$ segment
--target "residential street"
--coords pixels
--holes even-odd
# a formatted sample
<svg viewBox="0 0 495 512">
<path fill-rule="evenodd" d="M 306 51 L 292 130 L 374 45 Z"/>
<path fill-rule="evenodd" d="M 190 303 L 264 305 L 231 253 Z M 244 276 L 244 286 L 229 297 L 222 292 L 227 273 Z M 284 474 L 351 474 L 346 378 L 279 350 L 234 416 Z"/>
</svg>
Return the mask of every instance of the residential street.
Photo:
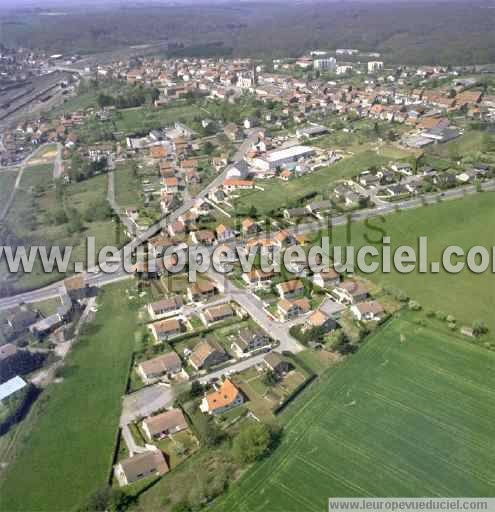
<svg viewBox="0 0 495 512">
<path fill-rule="evenodd" d="M 241 305 L 254 321 L 274 339 L 280 342 L 279 346 L 275 350 L 279 352 L 288 351 L 295 353 L 300 352 L 303 348 L 300 343 L 289 334 L 289 329 L 286 325 L 275 322 L 268 317 L 263 308 L 263 302 L 255 295 L 248 290 L 236 287 L 230 280 L 223 275 L 218 273 L 211 268 L 208 272 L 208 276 L 218 284 L 220 288 L 234 300 Z"/>
<path fill-rule="evenodd" d="M 227 367 L 220 370 L 214 371 L 201 377 L 198 379 L 201 384 L 206 384 L 212 380 L 220 378 L 224 375 L 228 373 L 236 373 L 257 365 L 262 363 L 266 353 L 264 353 L 239 361 L 239 362 Z"/>
<path fill-rule="evenodd" d="M 463 198 L 464 196 L 478 193 L 474 184 L 448 190 L 442 193 L 437 193 L 420 197 L 379 206 L 370 209 L 355 211 L 352 215 L 352 221 L 359 221 L 396 212 L 398 208 L 403 210 L 421 207 L 425 204 L 435 204 L 439 201 L 452 200 Z M 43 288 L 0 299 L 0 310 L 8 309 L 23 302 L 30 303 L 39 301 L 58 296 L 58 289 L 61 283 L 58 282 Z M 110 274 L 99 273 L 95 274 L 91 273 L 87 274 L 87 283 L 98 287 L 132 277 L 132 275 L 126 273 L 123 268 L 118 271 Z M 289 232 L 302 234 L 316 231 L 322 228 L 321 222 L 302 224 L 288 230 Z M 159 231 L 159 227 L 155 226 L 127 244 L 130 248 L 135 248 L 154 235 Z M 175 211 L 168 217 L 167 224 L 176 220 L 178 216 L 192 207 L 192 202 Z M 492 179 L 482 183 L 481 187 L 483 191 L 495 191 L 495 180 Z M 345 224 L 348 220 L 346 214 L 332 218 L 332 224 L 336 226 Z M 196 197 L 205 196 L 213 187 L 213 182 Z M 223 181 L 226 170 L 223 174 L 215 180 Z M 247 139 L 243 144 L 244 150 L 247 146 Z"/>
</svg>

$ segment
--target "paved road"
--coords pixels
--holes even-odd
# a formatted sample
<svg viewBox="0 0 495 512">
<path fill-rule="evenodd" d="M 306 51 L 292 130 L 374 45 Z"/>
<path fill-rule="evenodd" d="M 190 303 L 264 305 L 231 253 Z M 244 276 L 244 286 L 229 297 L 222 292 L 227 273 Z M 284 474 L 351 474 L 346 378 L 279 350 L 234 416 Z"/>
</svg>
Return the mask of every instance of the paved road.
<svg viewBox="0 0 495 512">
<path fill-rule="evenodd" d="M 262 363 L 266 353 L 263 353 L 250 358 L 246 359 L 234 364 L 220 370 L 215 371 L 203 376 L 198 379 L 201 384 L 206 384 L 215 379 L 219 379 L 220 378 L 228 373 L 236 373 L 257 365 Z"/>
<path fill-rule="evenodd" d="M 299 342 L 289 334 L 289 330 L 287 326 L 274 321 L 265 313 L 263 302 L 253 293 L 246 289 L 237 288 L 225 275 L 218 273 L 211 268 L 208 272 L 208 276 L 218 284 L 219 288 L 224 290 L 224 293 L 229 295 L 232 299 L 239 303 L 255 322 L 274 339 L 279 341 L 279 345 L 275 350 L 280 352 L 285 351 L 290 351 L 294 353 L 300 352 L 303 348 Z"/>
<path fill-rule="evenodd" d="M 146 448 L 137 444 L 130 430 L 128 425 L 122 425 L 122 436 L 129 452 L 129 456 L 132 457 L 136 453 L 142 453 L 150 451 Z"/>
<path fill-rule="evenodd" d="M 141 389 L 131 394 L 123 396 L 123 404 L 122 413 L 120 421 L 121 426 L 126 425 L 139 418 L 148 416 L 161 409 L 171 407 L 174 399 L 174 393 L 171 387 L 160 384 L 156 384 Z"/>
<path fill-rule="evenodd" d="M 457 188 L 421 197 L 378 206 L 371 209 L 361 210 L 351 213 L 352 221 L 362 221 L 366 219 L 393 213 L 399 209 L 403 210 L 417 208 L 427 204 L 435 204 L 439 200 L 452 200 L 461 198 L 465 196 L 477 193 L 476 186 L 471 185 Z M 0 310 L 8 309 L 22 302 L 31 303 L 58 296 L 58 289 L 61 283 L 55 283 L 47 287 L 5 298 L 0 299 Z M 123 268 L 114 273 L 108 274 L 101 273 L 97 274 L 87 273 L 87 283 L 94 286 L 101 286 L 132 277 L 131 275 L 126 273 Z M 322 228 L 326 225 L 319 222 L 314 222 L 296 226 L 287 231 L 301 234 L 310 233 Z M 155 227 L 130 242 L 129 247 L 134 249 L 160 230 Z M 189 209 L 193 205 L 189 203 L 172 213 L 167 222 L 168 223 Z M 349 221 L 347 215 L 332 218 L 332 225 L 336 226 L 345 224 Z M 490 180 L 481 184 L 483 191 L 495 191 L 495 180 Z M 223 181 L 226 171 L 214 181 Z M 201 195 L 203 196 L 208 193 L 205 188 Z M 206 189 L 210 190 L 214 186 L 210 184 Z M 246 140 L 243 146 L 248 145 Z"/>
</svg>

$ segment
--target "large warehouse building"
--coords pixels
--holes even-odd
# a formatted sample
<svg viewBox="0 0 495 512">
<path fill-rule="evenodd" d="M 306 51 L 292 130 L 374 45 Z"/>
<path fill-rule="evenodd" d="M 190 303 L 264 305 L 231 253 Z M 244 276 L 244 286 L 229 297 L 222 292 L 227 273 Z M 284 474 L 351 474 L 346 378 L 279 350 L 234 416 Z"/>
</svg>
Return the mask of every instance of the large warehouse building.
<svg viewBox="0 0 495 512">
<path fill-rule="evenodd" d="M 271 151 L 261 158 L 257 158 L 253 162 L 257 168 L 266 171 L 274 170 L 285 165 L 294 163 L 304 158 L 308 158 L 314 155 L 316 152 L 314 148 L 307 146 L 296 145 L 291 147 L 279 150 Z"/>
</svg>

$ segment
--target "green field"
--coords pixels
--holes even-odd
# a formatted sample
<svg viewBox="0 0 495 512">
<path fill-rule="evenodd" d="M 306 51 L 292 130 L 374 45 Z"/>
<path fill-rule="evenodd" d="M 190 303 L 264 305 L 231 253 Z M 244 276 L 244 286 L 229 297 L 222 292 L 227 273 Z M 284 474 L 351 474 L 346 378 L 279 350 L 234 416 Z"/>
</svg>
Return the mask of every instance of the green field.
<svg viewBox="0 0 495 512">
<path fill-rule="evenodd" d="M 492 448 L 495 431 L 495 355 L 442 332 L 417 325 L 411 317 L 392 321 L 370 338 L 364 347 L 342 365 L 325 373 L 318 384 L 302 397 L 290 414 L 283 441 L 272 457 L 254 466 L 214 509 L 220 511 L 326 511 L 328 496 L 493 496 L 495 489 L 495 455 Z"/>
<path fill-rule="evenodd" d="M 133 344 L 133 334 L 137 327 L 136 313 L 129 309 L 124 291 L 127 285 L 120 284 L 106 287 L 95 322 L 88 326 L 88 332 L 77 344 L 67 359 L 63 383 L 54 384 L 44 392 L 26 421 L 34 421 L 30 434 L 24 439 L 18 458 L 10 465 L 0 483 L 0 509 L 12 511 L 59 511 L 72 509 L 81 504 L 88 495 L 105 484 L 111 468 L 113 452 L 117 434 L 121 407 L 121 397 L 125 389 Z"/>
<path fill-rule="evenodd" d="M 12 172 L 2 172 L 0 175 L 0 204 L 3 208 L 11 193 L 15 183 L 17 176 L 17 172 Z"/>
<path fill-rule="evenodd" d="M 86 248 L 85 237 L 94 236 L 97 250 L 102 247 L 116 243 L 115 226 L 109 218 L 102 220 L 84 221 L 84 230 L 80 233 L 68 233 L 66 224 L 55 224 L 50 216 L 55 210 L 63 208 L 75 208 L 82 216 L 95 201 L 106 201 L 107 175 L 95 176 L 88 180 L 66 186 L 63 199 L 58 196 L 52 183 L 52 165 L 27 167 L 22 177 L 20 186 L 6 220 L 9 225 L 19 238 L 33 245 L 46 245 L 69 246 L 73 247 L 71 261 L 86 261 Z M 39 264 L 35 264 L 33 272 L 17 275 L 16 286 L 17 290 L 27 289 L 43 285 L 53 281 L 61 277 L 54 274 L 45 274 Z M 1 271 L 6 272 L 5 267 L 2 261 Z"/>
<path fill-rule="evenodd" d="M 366 151 L 357 155 L 344 159 L 329 167 L 316 171 L 311 174 L 285 182 L 278 179 L 263 181 L 258 184 L 265 190 L 244 193 L 235 202 L 235 206 L 246 211 L 252 206 L 256 207 L 259 214 L 265 214 L 277 208 L 289 208 L 297 205 L 297 201 L 302 200 L 307 194 L 316 193 L 328 198 L 334 187 L 336 181 L 343 178 L 353 176 L 374 165 L 385 165 L 389 160 L 370 151 Z"/>
<path fill-rule="evenodd" d="M 374 226 L 383 229 L 386 235 L 391 237 L 392 250 L 401 245 L 408 245 L 416 249 L 419 236 L 428 236 L 429 261 L 441 261 L 441 254 L 445 248 L 451 245 L 458 245 L 466 251 L 473 246 L 481 245 L 489 250 L 494 244 L 494 230 L 493 226 L 495 193 L 484 193 L 457 200 L 388 215 L 383 217 L 383 222 L 376 218 L 369 221 Z M 441 268 L 439 273 L 420 273 L 416 270 L 408 274 L 401 274 L 394 270 L 392 265 L 392 272 L 367 274 L 368 278 L 385 287 L 399 288 L 419 302 L 425 309 L 440 310 L 455 316 L 459 323 L 470 325 L 477 320 L 484 320 L 494 335 L 495 331 L 495 317 L 492 312 L 495 301 L 495 275 L 490 272 L 475 274 L 466 269 L 458 274 L 449 274 Z M 365 237 L 372 241 L 381 239 L 381 234 L 361 223 L 351 225 L 351 245 L 357 249 L 364 245 L 369 245 Z M 346 245 L 345 231 L 342 227 L 334 230 L 334 245 Z"/>
<path fill-rule="evenodd" d="M 116 113 L 114 120 L 115 130 L 127 133 L 138 132 L 155 129 L 162 127 L 173 125 L 175 121 L 185 121 L 190 120 L 198 115 L 198 107 L 195 105 L 180 105 L 154 109 L 147 107 L 140 107 L 121 110 Z"/>
<path fill-rule="evenodd" d="M 20 183 L 20 187 L 24 189 L 28 190 L 32 187 L 40 186 L 45 186 L 51 182 L 53 178 L 53 164 L 41 164 L 35 165 L 27 166 L 22 176 Z"/>
<path fill-rule="evenodd" d="M 115 187 L 115 198 L 118 205 L 122 208 L 137 207 L 141 205 L 143 201 L 139 193 L 141 186 L 137 177 L 135 176 L 131 167 L 126 165 L 119 165 L 114 173 Z"/>
</svg>

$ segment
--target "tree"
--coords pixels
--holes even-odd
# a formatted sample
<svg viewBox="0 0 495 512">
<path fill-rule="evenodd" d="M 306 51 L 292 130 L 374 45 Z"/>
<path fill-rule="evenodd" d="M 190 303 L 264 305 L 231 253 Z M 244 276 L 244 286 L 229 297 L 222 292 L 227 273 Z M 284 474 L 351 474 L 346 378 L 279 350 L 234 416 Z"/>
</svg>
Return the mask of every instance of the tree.
<svg viewBox="0 0 495 512">
<path fill-rule="evenodd" d="M 85 505 L 81 506 L 80 512 L 101 512 L 105 511 L 112 512 L 118 512 L 126 510 L 134 500 L 134 498 L 125 494 L 123 491 L 107 486 L 96 491 L 89 497 Z"/>
<path fill-rule="evenodd" d="M 483 335 L 487 333 L 488 329 L 483 321 L 479 320 L 478 321 L 474 321 L 472 325 L 473 334 L 478 337 Z"/>
<path fill-rule="evenodd" d="M 66 212 L 68 220 L 67 230 L 69 234 L 78 233 L 83 232 L 84 226 L 82 220 L 81 215 L 77 209 L 73 208 L 68 208 Z"/>
<path fill-rule="evenodd" d="M 234 440 L 232 448 L 234 457 L 238 462 L 246 464 L 252 463 L 264 457 L 269 453 L 271 444 L 271 435 L 270 430 L 264 423 L 258 423 L 254 424 L 247 424 L 242 427 L 238 435 Z"/>
<path fill-rule="evenodd" d="M 203 149 L 205 153 L 205 154 L 210 155 L 214 152 L 215 148 L 215 146 L 209 141 L 208 141 L 204 144 Z"/>
<path fill-rule="evenodd" d="M 265 374 L 263 378 L 263 382 L 266 386 L 270 387 L 276 385 L 280 379 L 278 374 L 272 370 L 268 370 Z"/>
<path fill-rule="evenodd" d="M 190 392 L 192 397 L 196 397 L 200 396 L 203 392 L 203 386 L 199 381 L 195 380 L 191 382 L 191 388 Z"/>
</svg>

